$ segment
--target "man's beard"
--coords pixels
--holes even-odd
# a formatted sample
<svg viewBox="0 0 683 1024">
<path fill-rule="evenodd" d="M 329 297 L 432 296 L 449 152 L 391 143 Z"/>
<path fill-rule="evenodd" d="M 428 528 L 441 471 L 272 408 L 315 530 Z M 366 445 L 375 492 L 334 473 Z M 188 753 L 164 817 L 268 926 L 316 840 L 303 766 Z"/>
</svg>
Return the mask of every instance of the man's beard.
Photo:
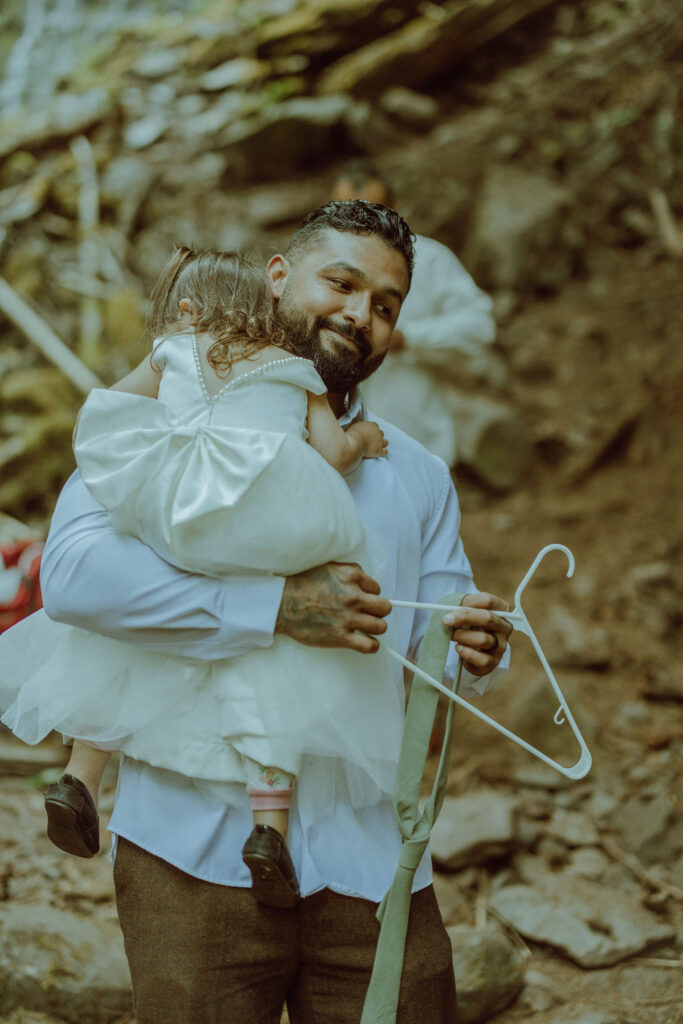
<svg viewBox="0 0 683 1024">
<path fill-rule="evenodd" d="M 363 333 L 348 324 L 340 324 L 321 316 L 311 320 L 304 313 L 291 309 L 285 310 L 279 302 L 276 311 L 276 322 L 287 334 L 286 347 L 296 355 L 310 360 L 330 393 L 346 394 L 375 371 L 381 365 L 386 353 L 373 356 L 371 347 Z M 349 339 L 356 346 L 357 354 L 342 344 L 332 349 L 325 348 L 319 333 L 324 329 L 329 329 Z"/>
</svg>

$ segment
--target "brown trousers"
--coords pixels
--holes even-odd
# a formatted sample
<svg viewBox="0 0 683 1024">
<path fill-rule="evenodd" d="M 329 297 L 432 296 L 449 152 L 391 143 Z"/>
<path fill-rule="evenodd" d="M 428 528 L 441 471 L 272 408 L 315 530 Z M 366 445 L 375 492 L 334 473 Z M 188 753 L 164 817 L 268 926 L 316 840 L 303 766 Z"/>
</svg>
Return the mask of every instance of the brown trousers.
<svg viewBox="0 0 683 1024">
<path fill-rule="evenodd" d="M 221 886 L 196 879 L 123 839 L 119 839 L 114 873 L 119 916 L 132 977 L 137 1024 L 279 1024 L 285 1001 L 292 1024 L 358 1024 L 371 971 L 378 932 L 375 903 L 324 890 L 306 898 L 295 910 L 283 910 L 257 905 L 249 889 Z M 432 887 L 413 895 L 400 997 L 399 1024 L 455 1024 L 456 999 L 450 943 L 441 920 Z"/>
</svg>

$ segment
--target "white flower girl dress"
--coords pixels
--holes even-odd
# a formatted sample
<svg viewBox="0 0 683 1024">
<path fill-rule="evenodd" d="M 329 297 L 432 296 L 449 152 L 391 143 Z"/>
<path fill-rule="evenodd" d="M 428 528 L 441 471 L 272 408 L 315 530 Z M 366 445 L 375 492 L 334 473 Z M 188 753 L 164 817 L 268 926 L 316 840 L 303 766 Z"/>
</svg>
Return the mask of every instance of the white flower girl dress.
<svg viewBox="0 0 683 1024">
<path fill-rule="evenodd" d="M 159 653 L 52 621 L 41 610 L 0 637 L 0 708 L 3 722 L 25 742 L 36 743 L 52 730 L 201 780 L 244 782 L 241 756 L 298 775 L 304 755 L 340 759 L 354 804 L 364 805 L 393 790 L 401 735 L 403 691 L 384 651 L 365 656 L 348 650 L 309 647 L 277 634 L 272 646 L 218 662 L 196 661 Z M 158 400 L 101 388 L 93 391 L 81 409 L 74 448 L 81 474 L 92 494 L 109 512 L 116 530 L 137 536 L 167 560 L 186 571 L 219 577 L 231 572 L 293 574 L 329 561 L 357 561 L 382 584 L 381 545 L 373 538 L 371 552 L 345 479 L 306 442 L 307 392 L 325 393 L 325 386 L 309 360 L 286 355 L 229 380 L 213 397 L 207 387 L 193 334 L 165 337 L 154 350 L 162 373 Z"/>
</svg>

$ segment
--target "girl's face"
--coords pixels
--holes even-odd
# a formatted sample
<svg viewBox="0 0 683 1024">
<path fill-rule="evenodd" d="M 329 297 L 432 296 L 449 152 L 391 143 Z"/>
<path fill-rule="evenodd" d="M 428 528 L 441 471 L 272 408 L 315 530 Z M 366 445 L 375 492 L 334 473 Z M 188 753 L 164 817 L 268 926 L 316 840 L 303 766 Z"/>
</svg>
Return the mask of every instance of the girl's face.
<svg viewBox="0 0 683 1024">
<path fill-rule="evenodd" d="M 274 256 L 267 265 L 274 296 L 279 302 L 279 311 L 286 317 L 303 322 L 312 350 L 322 355 L 325 365 L 350 371 L 354 383 L 365 378 L 379 365 L 389 347 L 391 336 L 409 285 L 408 271 L 403 256 L 377 236 L 366 236 L 327 229 L 293 265 L 283 256 Z M 337 390 L 321 373 L 330 390 Z"/>
</svg>

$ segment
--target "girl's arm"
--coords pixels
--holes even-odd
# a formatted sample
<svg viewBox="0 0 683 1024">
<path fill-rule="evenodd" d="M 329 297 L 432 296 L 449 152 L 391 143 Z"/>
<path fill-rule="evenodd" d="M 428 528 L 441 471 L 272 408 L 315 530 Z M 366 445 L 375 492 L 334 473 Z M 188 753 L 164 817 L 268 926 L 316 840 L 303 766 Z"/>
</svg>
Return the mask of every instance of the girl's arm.
<svg viewBox="0 0 683 1024">
<path fill-rule="evenodd" d="M 109 389 L 153 398 L 157 398 L 161 376 L 161 370 L 156 367 L 148 355 L 137 367 L 118 382 Z"/>
<path fill-rule="evenodd" d="M 372 458 L 386 455 L 388 443 L 378 425 L 372 422 L 360 421 L 351 425 L 345 430 L 340 426 L 331 409 L 326 394 L 318 395 L 308 393 L 308 420 L 309 442 L 340 474 L 346 475 L 356 468 L 363 458 Z"/>
</svg>

